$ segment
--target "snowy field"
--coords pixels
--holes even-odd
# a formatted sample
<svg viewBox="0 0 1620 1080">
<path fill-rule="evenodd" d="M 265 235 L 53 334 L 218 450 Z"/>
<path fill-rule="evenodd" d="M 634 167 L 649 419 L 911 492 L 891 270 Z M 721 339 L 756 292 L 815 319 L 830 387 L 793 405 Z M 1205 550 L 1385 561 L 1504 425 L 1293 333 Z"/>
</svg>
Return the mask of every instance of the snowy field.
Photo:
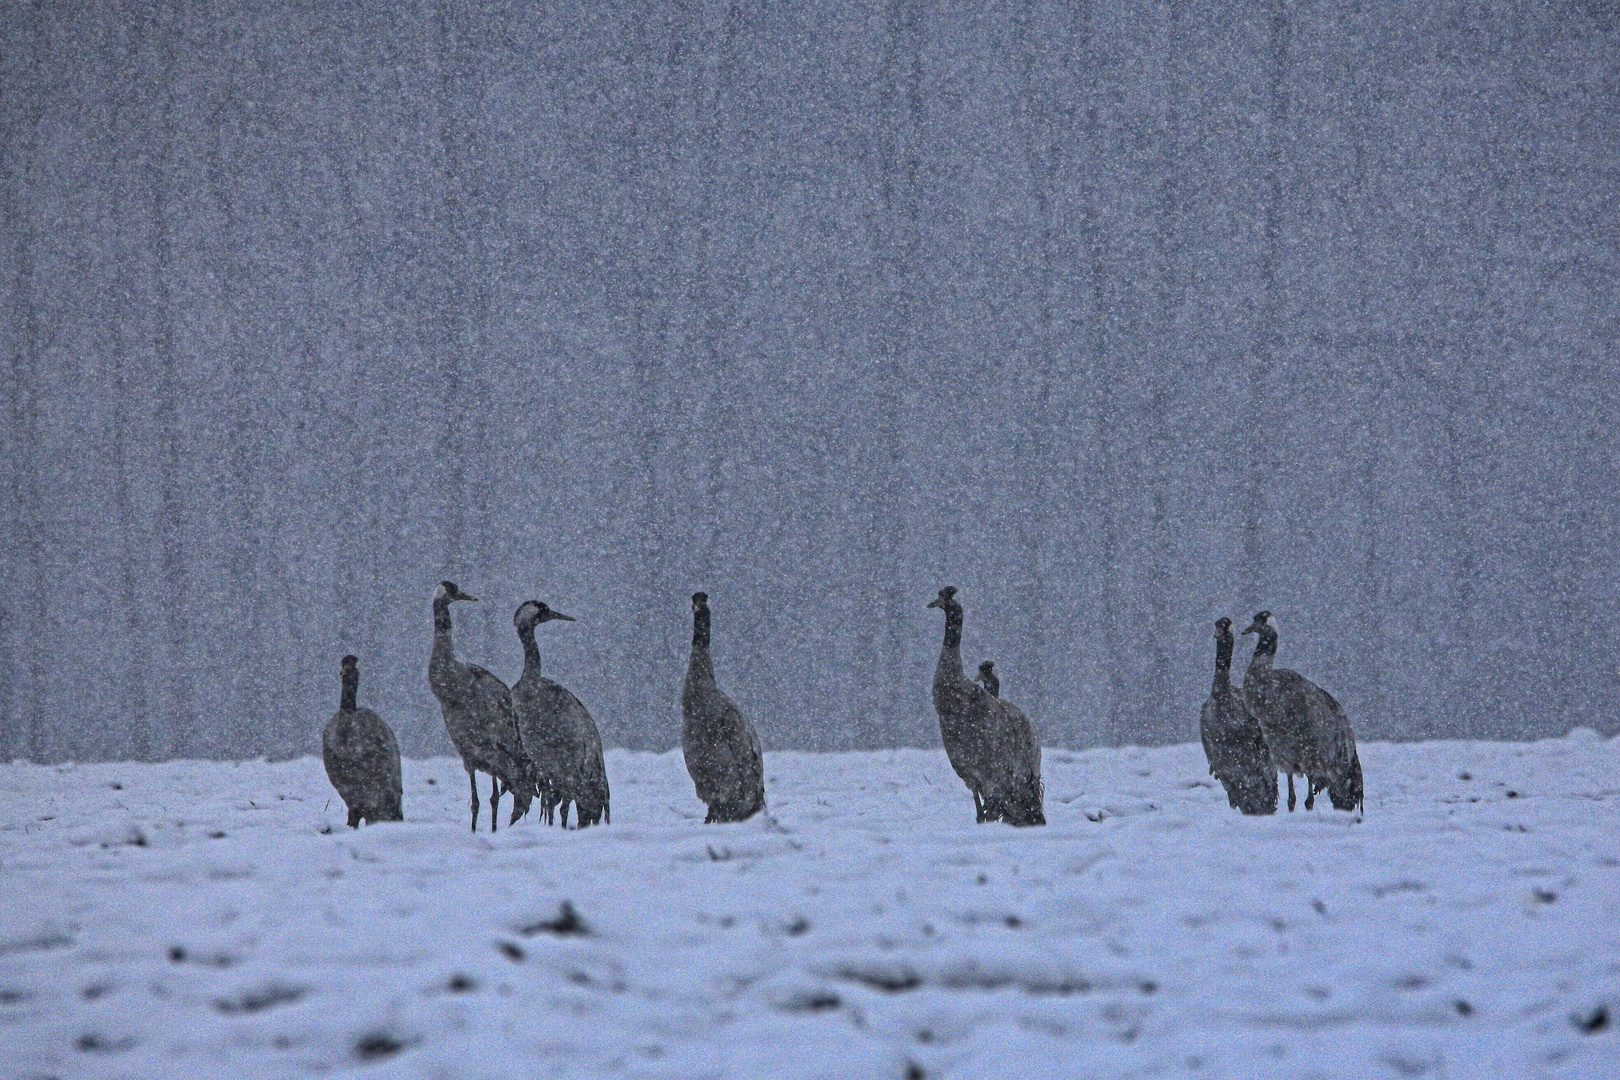
<svg viewBox="0 0 1620 1080">
<path fill-rule="evenodd" d="M 405 762 L 406 824 L 351 831 L 317 761 L 0 767 L 0 1076 L 9 1077 L 882 1077 L 1620 1077 L 1620 742 L 1580 732 L 1555 742 L 1366 744 L 1367 819 L 1328 810 L 1248 820 L 1228 810 L 1194 746 L 1046 754 L 1047 829 L 974 825 L 971 800 L 938 751 L 766 755 L 770 818 L 706 827 L 678 754 L 609 753 L 614 825 L 573 834 L 535 824 L 470 836 L 465 775 L 451 759 Z M 567 901 L 583 926 L 558 918 Z"/>
</svg>

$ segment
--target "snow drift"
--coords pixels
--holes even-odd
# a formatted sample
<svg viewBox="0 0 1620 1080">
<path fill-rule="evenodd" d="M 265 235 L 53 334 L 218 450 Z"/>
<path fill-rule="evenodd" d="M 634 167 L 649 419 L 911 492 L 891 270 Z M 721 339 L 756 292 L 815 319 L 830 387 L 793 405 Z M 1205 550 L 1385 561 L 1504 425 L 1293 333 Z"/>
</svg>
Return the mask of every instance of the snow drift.
<svg viewBox="0 0 1620 1080">
<path fill-rule="evenodd" d="M 1048 829 L 974 826 L 972 802 L 939 751 L 766 755 L 770 813 L 743 825 L 707 826 L 677 754 L 609 753 L 616 823 L 576 834 L 525 823 L 492 836 L 468 834 L 464 772 L 452 759 L 405 761 L 405 824 L 351 830 L 318 761 L 0 767 L 0 1073 L 10 1076 L 364 1076 L 941 1077 L 1620 1075 L 1620 755 L 1620 743 L 1580 732 L 1543 743 L 1366 743 L 1367 818 L 1325 810 L 1247 819 L 1228 808 L 1195 746 L 1047 753 Z"/>
</svg>

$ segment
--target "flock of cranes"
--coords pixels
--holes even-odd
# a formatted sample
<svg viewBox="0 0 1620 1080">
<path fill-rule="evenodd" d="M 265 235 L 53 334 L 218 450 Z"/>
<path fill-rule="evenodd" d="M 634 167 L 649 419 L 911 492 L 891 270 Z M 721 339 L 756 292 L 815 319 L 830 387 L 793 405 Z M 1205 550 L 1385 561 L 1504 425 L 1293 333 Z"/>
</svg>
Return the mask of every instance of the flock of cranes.
<svg viewBox="0 0 1620 1080">
<path fill-rule="evenodd" d="M 571 805 L 578 828 L 611 821 L 610 794 L 598 729 L 585 706 L 563 686 L 543 675 L 535 631 L 544 622 L 574 620 L 534 599 L 519 604 L 512 620 L 525 657 L 522 675 L 510 689 L 487 669 L 457 659 L 450 605 L 478 600 L 446 580 L 432 594 L 434 636 L 427 677 L 469 779 L 473 832 L 481 815 L 477 774 L 488 775 L 490 830 L 495 831 L 501 798 L 512 795 L 510 825 L 524 817 L 538 797 L 540 821 L 567 827 Z M 1324 790 L 1337 810 L 1353 810 L 1364 804 L 1362 775 L 1353 732 L 1343 708 L 1325 691 L 1296 672 L 1274 666 L 1278 635 L 1271 612 L 1261 611 L 1243 634 L 1257 634 L 1257 645 L 1240 689 L 1231 685 L 1230 670 L 1235 642 L 1230 619 L 1216 620 L 1216 674 L 1199 723 L 1210 772 L 1224 785 L 1231 806 L 1249 815 L 1277 811 L 1279 771 L 1287 776 L 1289 811 L 1295 810 L 1294 776 L 1307 778 L 1306 810 Z M 947 758 L 973 797 L 977 821 L 1026 826 L 1045 824 L 1040 742 L 1033 722 L 1018 706 L 1002 699 L 994 662 L 985 659 L 970 680 L 960 655 L 964 612 L 955 587 L 946 586 L 927 606 L 945 613 L 944 638 L 931 690 Z M 693 642 L 682 692 L 682 750 L 697 795 L 708 807 L 706 822 L 745 821 L 767 806 L 761 743 L 752 722 L 717 685 L 711 651 L 711 613 L 706 593 L 692 595 Z M 373 711 L 357 707 L 358 660 L 343 657 L 341 706 L 323 732 L 323 757 L 329 778 L 347 805 L 349 825 L 403 819 L 400 756 L 393 732 Z"/>
<path fill-rule="evenodd" d="M 1364 809 L 1363 778 L 1353 731 L 1343 708 L 1326 691 L 1298 673 L 1275 666 L 1278 634 L 1272 613 L 1261 610 L 1243 633 L 1259 636 L 1240 691 L 1230 684 L 1230 668 L 1235 640 L 1229 618 L 1216 621 L 1216 668 L 1211 693 L 1201 712 L 1201 735 L 1211 773 L 1225 786 L 1231 806 L 1247 814 L 1273 814 L 1277 806 L 1277 772 L 1287 775 L 1288 808 L 1292 813 L 1296 804 L 1294 776 L 1307 777 L 1306 810 L 1313 809 L 1316 793 L 1326 790 L 1336 810 Z"/>
<path fill-rule="evenodd" d="M 588 710 L 568 689 L 544 676 L 535 631 L 543 622 L 575 620 L 535 599 L 520 603 L 512 620 L 525 657 L 522 674 L 511 688 L 485 668 L 458 659 L 454 644 L 451 604 L 478 600 L 451 581 L 442 581 L 433 593 L 433 644 L 428 667 L 428 682 L 441 707 L 446 729 L 469 777 L 472 830 L 477 830 L 481 807 L 477 776 L 488 775 L 490 831 L 496 831 L 501 798 L 512 795 L 510 825 L 524 817 L 538 797 L 542 822 L 567 827 L 571 805 L 579 828 L 611 821 L 611 799 L 599 732 Z M 762 747 L 752 723 L 716 683 L 710 648 L 711 617 L 706 593 L 692 595 L 693 642 L 682 695 L 684 756 L 698 795 L 708 806 L 707 822 L 745 821 L 766 807 Z M 343 697 L 323 736 L 323 757 L 329 778 L 349 808 L 349 825 L 401 819 L 402 784 L 398 746 L 391 729 L 372 711 L 357 708 L 358 667 L 355 656 L 343 658 Z"/>
<path fill-rule="evenodd" d="M 486 669 L 460 660 L 455 655 L 450 604 L 477 601 L 451 581 L 440 583 L 433 597 L 434 637 L 428 672 L 429 685 L 441 706 L 446 728 L 468 774 L 471 791 L 472 829 L 476 831 L 479 812 L 477 773 L 490 776 L 490 829 L 496 830 L 500 797 L 508 792 L 514 797 L 509 825 L 524 817 L 536 797 L 541 801 L 540 818 L 550 825 L 559 813 L 565 828 L 571 802 L 580 828 L 611 819 L 609 790 L 598 731 L 587 710 L 568 690 L 541 675 L 541 663 L 534 628 L 547 621 L 574 621 L 537 600 L 523 602 L 514 613 L 514 624 L 525 655 L 524 671 L 512 690 Z"/>
<path fill-rule="evenodd" d="M 990 661 L 980 666 L 978 680 L 965 677 L 960 648 L 964 614 L 955 586 L 946 586 L 927 606 L 945 611 L 945 638 L 933 678 L 932 692 L 944 746 L 953 769 L 972 792 L 978 822 L 1001 821 L 1015 825 L 1045 825 L 1040 744 L 1032 722 L 1020 708 L 999 698 L 999 680 Z"/>
</svg>

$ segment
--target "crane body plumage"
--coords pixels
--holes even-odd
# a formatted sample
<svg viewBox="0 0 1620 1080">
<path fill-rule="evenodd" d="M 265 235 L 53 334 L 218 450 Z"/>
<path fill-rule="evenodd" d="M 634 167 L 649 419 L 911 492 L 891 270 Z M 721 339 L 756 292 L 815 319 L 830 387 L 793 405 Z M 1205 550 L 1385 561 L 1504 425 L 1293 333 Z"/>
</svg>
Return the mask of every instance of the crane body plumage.
<svg viewBox="0 0 1620 1080">
<path fill-rule="evenodd" d="M 327 776 L 347 807 L 349 827 L 357 828 L 360 822 L 403 821 L 401 756 L 393 730 L 372 710 L 357 707 L 358 669 L 357 657 L 344 656 L 341 666 L 341 705 L 323 730 L 322 755 Z"/>
<path fill-rule="evenodd" d="M 1278 635 L 1271 614 L 1263 610 L 1245 632 L 1259 634 L 1255 651 L 1245 675 L 1242 694 L 1246 705 L 1261 727 L 1275 767 L 1288 776 L 1288 810 L 1295 809 L 1294 775 L 1305 775 L 1308 785 L 1305 809 L 1313 808 L 1316 793 L 1326 789 L 1335 808 L 1346 811 L 1364 807 L 1364 788 L 1356 741 L 1346 712 L 1330 694 L 1297 672 L 1274 666 Z"/>
<path fill-rule="evenodd" d="M 526 814 L 535 792 L 530 776 L 531 769 L 520 736 L 509 688 L 496 676 L 480 666 L 460 661 L 455 655 L 449 606 L 455 600 L 473 600 L 450 582 L 442 582 L 434 595 L 434 641 L 428 669 L 429 685 L 441 705 L 445 726 L 468 774 L 471 788 L 472 828 L 476 832 L 479 809 L 476 774 L 481 771 L 491 776 L 491 831 L 495 831 L 499 800 L 507 791 L 513 794 L 512 824 Z"/>
<path fill-rule="evenodd" d="M 953 587 L 947 587 L 927 606 L 942 608 L 946 615 L 945 636 L 932 684 L 933 700 L 948 761 L 973 794 L 978 822 L 1003 821 L 1015 825 L 1045 825 L 1040 745 L 1032 722 L 1017 705 L 1004 701 L 964 674 L 960 646 L 963 612 Z"/>
<path fill-rule="evenodd" d="M 531 763 L 531 780 L 541 799 L 541 818 L 550 825 L 559 810 L 563 827 L 567 826 L 570 803 L 575 808 L 577 825 L 582 828 L 610 820 L 610 794 L 599 732 L 587 709 L 569 690 L 541 674 L 541 659 L 535 638 L 535 628 L 540 622 L 571 619 L 537 601 L 527 601 L 515 612 L 514 623 L 526 657 L 522 674 L 511 690 L 523 745 Z"/>
<path fill-rule="evenodd" d="M 1259 722 L 1250 713 L 1240 691 L 1231 685 L 1230 671 L 1234 642 L 1230 619 L 1222 618 L 1217 621 L 1217 645 L 1216 668 L 1210 696 L 1203 705 L 1200 718 L 1200 732 L 1211 774 L 1222 784 L 1228 795 L 1230 806 L 1250 815 L 1275 814 L 1278 798 L 1277 772 Z"/>
<path fill-rule="evenodd" d="M 682 744 L 684 759 L 699 798 L 708 806 L 707 823 L 743 821 L 764 809 L 766 804 L 761 743 L 753 724 L 717 685 L 710 650 L 710 614 L 706 593 L 693 595 L 693 643 L 682 692 L 683 729 Z"/>
</svg>

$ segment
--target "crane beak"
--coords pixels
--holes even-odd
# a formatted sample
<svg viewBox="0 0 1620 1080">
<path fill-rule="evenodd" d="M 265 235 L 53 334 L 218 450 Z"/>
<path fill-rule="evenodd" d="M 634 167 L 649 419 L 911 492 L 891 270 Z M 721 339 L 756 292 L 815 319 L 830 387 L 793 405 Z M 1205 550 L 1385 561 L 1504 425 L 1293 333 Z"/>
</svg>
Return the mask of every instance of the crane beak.
<svg viewBox="0 0 1620 1080">
<path fill-rule="evenodd" d="M 1251 634 L 1260 632 L 1261 627 L 1258 622 L 1252 622 L 1249 627 L 1242 632 L 1244 636 Z"/>
<path fill-rule="evenodd" d="M 463 592 L 458 595 L 456 599 L 464 601 L 479 602 L 477 597 L 467 594 Z"/>
<path fill-rule="evenodd" d="M 550 619 L 554 620 L 569 621 L 576 621 L 574 617 L 554 611 L 550 611 Z"/>
<path fill-rule="evenodd" d="M 939 608 L 941 605 L 940 601 L 937 598 L 929 603 L 925 606 L 930 609 L 935 608 Z"/>
</svg>

